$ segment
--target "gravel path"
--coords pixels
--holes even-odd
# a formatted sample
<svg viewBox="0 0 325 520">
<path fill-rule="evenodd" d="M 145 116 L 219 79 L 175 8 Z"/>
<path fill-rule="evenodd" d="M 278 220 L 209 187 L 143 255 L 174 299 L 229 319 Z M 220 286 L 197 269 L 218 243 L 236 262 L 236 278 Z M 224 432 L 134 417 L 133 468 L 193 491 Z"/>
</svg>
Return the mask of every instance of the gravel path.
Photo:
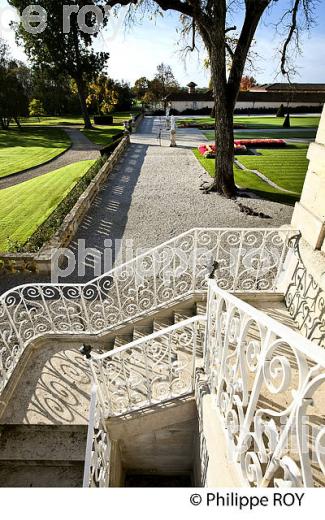
<svg viewBox="0 0 325 520">
<path fill-rule="evenodd" d="M 60 168 L 79 161 L 91 159 L 97 159 L 99 156 L 99 147 L 91 142 L 80 130 L 81 129 L 75 127 L 61 126 L 61 127 L 68 135 L 72 144 L 69 149 L 58 157 L 45 164 L 30 169 L 25 172 L 11 175 L 0 179 L 0 189 L 4 189 L 9 187 L 14 186 L 31 179 L 54 171 Z"/>
<path fill-rule="evenodd" d="M 112 260 L 119 264 L 124 258 L 126 247 L 130 258 L 136 254 L 138 248 L 147 248 L 155 246 L 194 227 L 275 227 L 290 223 L 293 207 L 263 200 L 249 199 L 238 199 L 243 203 L 256 211 L 268 214 L 271 218 L 265 219 L 241 213 L 236 203 L 213 193 L 205 195 L 198 189 L 203 180 L 210 180 L 190 149 L 202 140 L 200 133 L 178 132 L 178 148 L 170 148 L 166 137 L 160 146 L 157 138 L 161 123 L 159 119 L 146 117 L 137 134 L 133 135 L 131 144 L 93 204 L 80 227 L 70 249 L 76 253 L 80 250 L 80 240 L 84 240 L 85 247 L 94 248 L 103 254 L 106 239 L 114 239 L 115 249 Z M 35 275 L 19 275 L 0 280 L 0 291 L 21 283 L 45 279 Z M 78 276 L 76 270 L 62 282 L 75 281 L 82 282 L 94 277 L 94 261 L 89 257 L 85 263 L 85 275 Z M 108 260 L 105 271 L 111 266 Z"/>
</svg>

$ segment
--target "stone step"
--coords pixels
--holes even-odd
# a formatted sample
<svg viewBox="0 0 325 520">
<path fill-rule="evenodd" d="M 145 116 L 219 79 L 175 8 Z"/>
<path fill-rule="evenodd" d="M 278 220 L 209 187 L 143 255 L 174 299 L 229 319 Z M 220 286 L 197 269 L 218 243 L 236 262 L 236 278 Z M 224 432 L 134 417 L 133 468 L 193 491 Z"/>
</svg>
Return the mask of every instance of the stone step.
<svg viewBox="0 0 325 520">
<path fill-rule="evenodd" d="M 153 324 L 152 321 L 150 326 L 148 325 L 145 326 L 141 325 L 135 326 L 133 332 L 133 341 L 144 338 L 145 337 L 153 333 Z"/>
<path fill-rule="evenodd" d="M 0 488 L 11 487 L 15 488 L 24 487 L 69 488 L 78 487 L 82 487 L 83 479 L 83 475 L 84 463 L 79 463 L 68 466 L 62 466 L 48 465 L 45 463 L 39 463 L 38 465 L 28 464 L 23 464 L 16 463 L 9 466 L 0 463 Z"/>
<path fill-rule="evenodd" d="M 65 425 L 42 425 L 24 424 L 14 425 L 0 425 L 0 487 L 81 487 L 82 485 L 87 433 L 87 426 Z"/>
<path fill-rule="evenodd" d="M 194 308 L 194 306 L 193 306 L 189 309 L 180 309 L 174 312 L 174 322 L 175 324 L 183 321 L 194 316 L 195 316 L 196 312 Z"/>
<path fill-rule="evenodd" d="M 118 348 L 128 344 L 129 342 L 130 344 L 133 340 L 133 334 L 120 334 L 116 336 L 114 342 L 114 348 Z"/>
<path fill-rule="evenodd" d="M 174 316 L 170 316 L 172 317 L 158 318 L 154 319 L 153 326 L 153 332 L 159 332 L 166 328 L 167 328 L 173 325 L 174 323 Z"/>
<path fill-rule="evenodd" d="M 196 310 L 196 314 L 199 315 L 204 315 L 206 314 L 207 306 L 206 302 L 196 302 L 195 306 Z"/>
<path fill-rule="evenodd" d="M 67 464 L 84 461 L 87 435 L 87 425 L 42 425 L 22 424 L 18 425 L 10 424 L 5 425 L 0 425 L 0 464 L 15 462 L 41 462 L 54 463 Z"/>
</svg>

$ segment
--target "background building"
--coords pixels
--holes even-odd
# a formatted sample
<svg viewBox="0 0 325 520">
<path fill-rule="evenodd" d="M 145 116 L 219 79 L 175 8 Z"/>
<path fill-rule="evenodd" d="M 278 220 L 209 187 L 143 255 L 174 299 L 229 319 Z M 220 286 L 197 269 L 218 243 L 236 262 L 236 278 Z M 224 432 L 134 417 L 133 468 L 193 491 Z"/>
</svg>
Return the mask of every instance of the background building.
<svg viewBox="0 0 325 520">
<path fill-rule="evenodd" d="M 278 83 L 255 86 L 248 91 L 240 91 L 236 105 L 235 112 L 265 112 L 277 110 L 282 105 L 298 112 L 321 112 L 323 104 L 325 101 L 325 84 L 303 84 L 294 83 L 290 84 Z M 208 114 L 213 108 L 213 95 L 211 89 L 204 92 L 198 92 L 196 89 L 197 85 L 192 82 L 188 83 L 188 92 L 176 92 L 168 95 L 166 99 L 170 107 L 178 112 L 189 111 L 198 111 L 206 109 Z"/>
</svg>

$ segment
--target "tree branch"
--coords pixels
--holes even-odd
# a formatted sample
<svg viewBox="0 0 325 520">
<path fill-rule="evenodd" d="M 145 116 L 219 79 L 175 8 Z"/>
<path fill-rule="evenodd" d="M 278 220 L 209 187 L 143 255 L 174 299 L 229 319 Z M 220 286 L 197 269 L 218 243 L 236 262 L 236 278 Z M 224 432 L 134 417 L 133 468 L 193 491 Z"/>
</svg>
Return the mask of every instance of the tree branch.
<svg viewBox="0 0 325 520">
<path fill-rule="evenodd" d="M 193 16 L 193 8 L 188 1 L 184 2 L 180 0 L 155 0 L 159 7 L 164 11 L 171 10 L 175 10 L 179 12 L 188 16 Z M 137 5 L 140 0 L 109 0 L 105 3 L 110 7 L 114 7 L 117 5 L 125 6 L 131 4 Z"/>
<path fill-rule="evenodd" d="M 253 40 L 256 29 L 265 10 L 271 2 L 273 0 L 261 0 L 257 2 L 256 0 L 245 0 L 246 8 L 245 18 L 235 51 L 234 50 L 232 64 L 228 80 L 228 93 L 234 105 L 235 104 L 240 86 L 240 82 L 243 74 L 248 53 Z"/>
<path fill-rule="evenodd" d="M 286 68 L 288 49 L 293 37 L 296 32 L 298 28 L 297 23 L 297 17 L 300 4 L 302 0 L 295 0 L 293 7 L 289 12 L 291 15 L 291 20 L 290 29 L 287 37 L 285 40 L 281 54 L 281 71 L 283 75 L 287 75 L 288 71 Z"/>
</svg>

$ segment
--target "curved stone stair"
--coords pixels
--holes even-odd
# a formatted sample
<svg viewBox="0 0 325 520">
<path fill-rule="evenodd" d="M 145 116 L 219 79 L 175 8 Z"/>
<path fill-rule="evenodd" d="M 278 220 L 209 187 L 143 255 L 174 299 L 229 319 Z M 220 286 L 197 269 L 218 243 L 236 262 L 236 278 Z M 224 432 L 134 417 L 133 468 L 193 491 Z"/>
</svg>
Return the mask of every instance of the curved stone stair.
<svg viewBox="0 0 325 520">
<path fill-rule="evenodd" d="M 24 425 L 0 425 L 0 487 L 82 487 L 87 433 L 87 426 L 64 425 L 60 426 L 52 425 Z"/>
</svg>

